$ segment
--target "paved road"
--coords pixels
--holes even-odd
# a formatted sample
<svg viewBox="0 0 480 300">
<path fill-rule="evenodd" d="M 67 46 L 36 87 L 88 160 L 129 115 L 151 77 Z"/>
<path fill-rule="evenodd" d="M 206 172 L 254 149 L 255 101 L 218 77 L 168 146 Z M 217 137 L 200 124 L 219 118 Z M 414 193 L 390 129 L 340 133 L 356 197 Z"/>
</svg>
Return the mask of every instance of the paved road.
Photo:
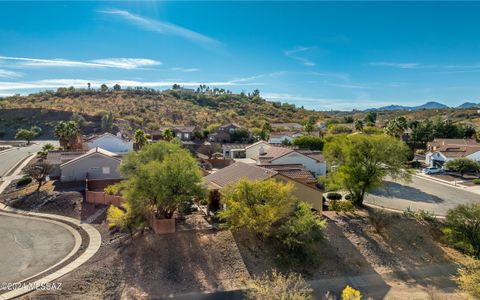
<svg viewBox="0 0 480 300">
<path fill-rule="evenodd" d="M 75 244 L 74 236 L 65 228 L 55 224 L 35 219 L 29 219 L 21 218 L 0 214 L 0 282 L 16 282 L 22 280 L 38 273 L 59 262 L 71 252 Z"/>
<path fill-rule="evenodd" d="M 432 212 L 437 215 L 446 215 L 448 210 L 458 205 L 473 202 L 480 202 L 480 195 L 473 193 L 440 183 L 414 176 L 411 183 L 401 183 L 390 181 L 386 181 L 385 187 L 374 191 L 366 197 L 365 202 L 393 209 L 405 210 L 409 207 L 414 210 L 422 209 Z"/>
<path fill-rule="evenodd" d="M 33 153 L 40 151 L 42 146 L 47 143 L 51 143 L 55 145 L 59 145 L 57 141 L 34 141 L 30 146 L 17 148 L 4 152 L 0 152 L 0 176 L 5 176 L 8 171 L 20 161 L 24 159 Z"/>
</svg>

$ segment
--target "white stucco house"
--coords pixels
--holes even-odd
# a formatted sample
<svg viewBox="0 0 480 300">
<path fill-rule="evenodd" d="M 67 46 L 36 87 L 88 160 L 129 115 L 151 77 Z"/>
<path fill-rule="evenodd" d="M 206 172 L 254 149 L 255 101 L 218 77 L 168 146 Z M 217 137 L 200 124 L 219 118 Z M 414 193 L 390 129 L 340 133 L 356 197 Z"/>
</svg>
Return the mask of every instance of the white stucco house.
<svg viewBox="0 0 480 300">
<path fill-rule="evenodd" d="M 301 150 L 285 147 L 259 145 L 258 149 L 258 153 L 250 158 L 256 161 L 256 165 L 302 165 L 316 176 L 326 176 L 326 163 L 320 151 Z"/>
<path fill-rule="evenodd" d="M 86 179 L 120 179 L 121 177 L 119 170 L 121 159 L 117 157 L 117 154 L 111 152 L 97 147 L 97 148 L 92 149 L 85 153 L 60 165 L 60 180 L 63 182 L 82 181 Z"/>
<path fill-rule="evenodd" d="M 426 154 L 425 163 L 429 166 L 441 166 L 447 161 L 462 157 L 468 158 L 475 161 L 480 162 L 480 143 L 479 143 L 472 139 L 436 139 L 427 145 L 428 152 Z"/>
<path fill-rule="evenodd" d="M 133 150 L 133 141 L 128 141 L 119 136 L 109 133 L 105 133 L 98 136 L 88 139 L 85 143 L 88 149 L 102 148 L 103 149 L 115 153 L 126 153 Z"/>
<path fill-rule="evenodd" d="M 280 132 L 276 133 L 271 133 L 270 137 L 269 138 L 269 143 L 274 144 L 281 144 L 286 140 L 291 143 L 295 138 L 303 135 L 303 132 Z"/>
</svg>

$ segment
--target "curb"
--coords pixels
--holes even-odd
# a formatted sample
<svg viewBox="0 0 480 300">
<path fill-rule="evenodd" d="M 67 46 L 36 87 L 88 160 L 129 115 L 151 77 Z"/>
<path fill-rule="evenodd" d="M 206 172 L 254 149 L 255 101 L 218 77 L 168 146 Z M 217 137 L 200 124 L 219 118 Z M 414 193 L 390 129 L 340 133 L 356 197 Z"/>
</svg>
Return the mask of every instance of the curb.
<svg viewBox="0 0 480 300">
<path fill-rule="evenodd" d="M 41 219 L 44 221 L 48 221 L 61 223 L 61 221 L 75 225 L 82 228 L 89 237 L 89 243 L 84 252 L 77 258 L 62 268 L 34 282 L 5 293 L 0 295 L 0 299 L 12 299 L 33 291 L 37 288 L 44 286 L 74 270 L 90 259 L 100 248 L 102 241 L 100 233 L 94 227 L 79 220 L 68 217 L 57 215 L 32 212 L 12 208 L 0 203 L 0 212 L 2 212 L 21 215 L 19 217 L 31 217 Z M 37 154 L 33 154 L 20 164 L 11 176 L 19 174 L 23 168 Z M 8 179 L 0 185 L 0 194 L 11 183 L 11 179 Z M 71 256 L 71 254 L 60 262 L 36 275 L 37 276 L 49 270 L 63 262 Z M 70 226 L 64 224 L 64 226 L 68 227 L 72 230 L 74 229 Z M 30 277 L 21 281 L 22 282 L 35 277 Z M 41 217 L 52 219 L 54 220 L 46 220 Z M 75 233 L 80 237 L 78 232 Z M 78 245 L 80 248 L 81 241 Z M 77 250 L 72 255 L 79 251 Z"/>
<path fill-rule="evenodd" d="M 403 210 L 391 208 L 386 207 L 378 205 L 365 202 L 364 201 L 364 205 L 367 206 L 378 209 L 380 209 L 391 212 L 403 214 L 405 211 Z M 441 215 L 434 215 L 435 218 L 440 219 L 445 219 L 445 216 Z"/>
<path fill-rule="evenodd" d="M 412 175 L 418 178 L 427 180 L 441 184 L 461 190 L 469 192 L 478 195 L 479 193 L 469 190 L 468 187 L 464 186 L 458 185 L 453 184 L 445 180 L 440 179 L 436 178 L 433 178 L 422 175 L 416 174 L 414 174 Z"/>
</svg>

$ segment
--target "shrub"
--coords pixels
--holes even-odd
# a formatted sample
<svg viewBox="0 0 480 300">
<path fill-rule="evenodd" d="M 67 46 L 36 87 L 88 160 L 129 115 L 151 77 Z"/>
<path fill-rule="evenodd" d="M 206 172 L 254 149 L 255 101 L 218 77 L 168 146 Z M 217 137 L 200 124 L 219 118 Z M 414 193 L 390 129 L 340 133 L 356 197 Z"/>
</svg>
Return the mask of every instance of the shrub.
<svg viewBox="0 0 480 300">
<path fill-rule="evenodd" d="M 460 205 L 453 209 L 449 210 L 446 217 L 443 230 L 445 240 L 452 245 L 468 254 L 480 257 L 480 203 L 472 203 L 470 204 Z"/>
<path fill-rule="evenodd" d="M 338 200 L 342 199 L 342 195 L 339 193 L 333 192 L 331 192 L 327 194 L 327 199 L 332 200 Z"/>
<path fill-rule="evenodd" d="M 473 182 L 475 185 L 480 185 L 480 179 L 474 179 Z"/>
<path fill-rule="evenodd" d="M 32 178 L 28 176 L 25 176 L 23 177 L 17 181 L 17 185 L 18 187 L 27 185 L 31 183 L 32 182 Z"/>
<path fill-rule="evenodd" d="M 403 213 L 404 216 L 408 218 L 413 218 L 419 221 L 425 221 L 432 222 L 436 221 L 436 219 L 435 215 L 431 212 L 421 209 L 420 209 L 416 211 L 410 209 L 412 208 L 408 207 Z"/>
<path fill-rule="evenodd" d="M 329 209 L 330 211 L 345 212 L 353 212 L 355 211 L 355 207 L 351 201 L 347 200 L 338 200 L 340 201 L 334 200 L 336 201 L 330 201 L 329 205 Z"/>
<path fill-rule="evenodd" d="M 480 261 L 473 259 L 463 267 L 459 269 L 458 274 L 455 279 L 459 286 L 460 290 L 467 293 L 476 299 L 480 299 Z"/>
<path fill-rule="evenodd" d="M 342 293 L 342 300 L 361 300 L 361 292 L 347 285 L 343 290 Z"/>
<path fill-rule="evenodd" d="M 110 229 L 117 227 L 121 228 L 125 230 L 128 228 L 128 217 L 126 211 L 123 210 L 115 206 L 111 205 L 110 206 L 107 212 L 107 217 L 108 225 Z"/>
<path fill-rule="evenodd" d="M 388 223 L 390 219 L 390 215 L 383 210 L 379 210 L 373 209 L 369 211 L 369 219 L 376 232 L 379 234 L 381 234 L 383 230 Z"/>
<path fill-rule="evenodd" d="M 309 300 L 313 299 L 313 291 L 311 288 L 301 275 L 296 273 L 291 273 L 287 275 L 284 275 L 273 269 L 271 276 L 265 275 L 260 277 L 256 277 L 248 283 L 250 288 L 247 293 L 246 299 L 255 300 L 261 299 L 264 300 L 274 300 L 278 299 L 293 300 Z"/>
<path fill-rule="evenodd" d="M 279 227 L 278 232 L 276 236 L 288 254 L 287 256 L 304 260 L 305 258 L 314 257 L 310 251 L 313 244 L 323 238 L 323 231 L 325 228 L 325 221 L 320 220 L 320 218 L 311 211 L 311 206 L 304 202 L 300 202 L 297 207 L 294 215 L 287 219 L 285 223 Z"/>
<path fill-rule="evenodd" d="M 425 150 L 421 149 L 418 149 L 414 152 L 419 155 L 424 155 L 425 154 Z"/>
<path fill-rule="evenodd" d="M 105 194 L 110 195 L 117 195 L 119 192 L 119 185 L 117 185 L 113 184 L 115 185 L 110 185 L 105 187 L 104 190 Z"/>
</svg>

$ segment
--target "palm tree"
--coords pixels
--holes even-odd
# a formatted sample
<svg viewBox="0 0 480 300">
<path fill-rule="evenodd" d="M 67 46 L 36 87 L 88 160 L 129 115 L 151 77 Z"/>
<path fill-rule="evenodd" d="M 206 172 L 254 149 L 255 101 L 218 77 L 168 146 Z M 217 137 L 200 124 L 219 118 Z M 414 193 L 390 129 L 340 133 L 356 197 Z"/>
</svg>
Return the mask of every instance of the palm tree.
<svg viewBox="0 0 480 300">
<path fill-rule="evenodd" d="M 362 131 L 363 129 L 363 121 L 359 119 L 357 119 L 356 121 L 355 119 L 354 126 L 356 131 Z"/>
<path fill-rule="evenodd" d="M 75 143 L 77 139 L 80 134 L 80 129 L 78 125 L 75 121 L 71 121 L 67 122 L 61 121 L 55 126 L 54 131 L 54 135 L 58 138 L 59 142 L 63 149 L 68 149 Z"/>
<path fill-rule="evenodd" d="M 139 151 L 147 142 L 147 137 L 144 131 L 140 129 L 137 129 L 135 132 L 134 137 L 134 141 L 137 145 Z"/>
<path fill-rule="evenodd" d="M 163 132 L 163 136 L 164 140 L 169 141 L 170 141 L 174 138 L 174 134 L 173 133 L 169 128 L 165 128 Z"/>
</svg>

